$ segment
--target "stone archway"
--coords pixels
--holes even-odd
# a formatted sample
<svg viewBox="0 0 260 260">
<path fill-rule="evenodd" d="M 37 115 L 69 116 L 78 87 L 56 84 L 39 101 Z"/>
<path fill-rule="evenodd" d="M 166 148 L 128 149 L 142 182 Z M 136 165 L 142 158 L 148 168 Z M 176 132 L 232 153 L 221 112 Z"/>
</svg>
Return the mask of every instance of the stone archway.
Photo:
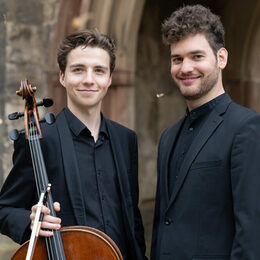
<svg viewBox="0 0 260 260">
<path fill-rule="evenodd" d="M 109 0 L 105 1 L 99 0 L 78 0 L 74 2 L 63 0 L 60 6 L 60 12 L 58 21 L 54 35 L 52 44 L 49 51 L 49 70 L 47 82 L 48 82 L 48 91 L 55 99 L 56 106 L 52 108 L 56 113 L 60 111 L 62 107 L 66 104 L 65 92 L 58 82 L 58 69 L 56 63 L 56 50 L 59 42 L 69 33 L 75 30 L 85 28 L 98 28 L 101 32 L 109 35 L 116 40 L 117 46 L 117 55 L 116 68 L 113 74 L 113 81 L 107 96 L 103 102 L 102 110 L 106 116 L 131 128 L 135 126 L 134 84 L 135 78 L 135 61 L 136 45 L 137 41 L 139 24 L 143 8 L 144 0 L 134 0 L 130 1 L 124 0 Z"/>
<path fill-rule="evenodd" d="M 260 112 L 260 76 L 259 72 L 260 62 L 260 53 L 259 49 L 260 43 L 260 22 L 259 18 L 260 14 L 260 2 L 255 0 L 255 5 L 253 8 L 248 25 L 248 33 L 245 39 L 244 50 L 242 58 L 241 81 L 242 79 L 244 90 L 245 96 L 246 96 L 244 105 L 253 109 L 258 112 Z"/>
<path fill-rule="evenodd" d="M 75 29 L 72 22 L 74 17 L 76 17 L 80 15 L 81 0 L 70 1 L 62 0 L 60 4 L 58 16 L 56 25 L 53 29 L 51 43 L 48 50 L 48 66 L 46 78 L 48 95 L 54 99 L 54 104 L 50 110 L 56 114 L 61 111 L 61 109 L 65 106 L 66 102 L 66 94 L 64 89 L 59 82 L 59 71 L 57 63 L 57 48 L 61 40 L 67 35 L 71 33 Z"/>
<path fill-rule="evenodd" d="M 256 1 L 250 1 L 245 5 L 244 1 L 229 1 L 223 13 L 223 18 L 226 31 L 226 45 L 229 52 L 229 58 L 228 65 L 224 72 L 224 81 L 226 89 L 234 100 L 242 105 L 246 106 L 260 112 L 260 80 L 258 71 L 260 60 L 259 50 L 260 36 L 260 22 L 258 18 L 260 14 L 260 2 Z"/>
</svg>

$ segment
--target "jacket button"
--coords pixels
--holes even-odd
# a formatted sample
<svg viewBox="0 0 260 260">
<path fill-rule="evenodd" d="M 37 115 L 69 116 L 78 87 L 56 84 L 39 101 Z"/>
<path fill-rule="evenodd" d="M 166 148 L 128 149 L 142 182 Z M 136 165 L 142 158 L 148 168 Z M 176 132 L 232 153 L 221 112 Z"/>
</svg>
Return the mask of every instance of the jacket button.
<svg viewBox="0 0 260 260">
<path fill-rule="evenodd" d="M 165 218 L 164 222 L 166 226 L 167 225 L 170 225 L 172 222 L 173 221 L 169 218 Z"/>
</svg>

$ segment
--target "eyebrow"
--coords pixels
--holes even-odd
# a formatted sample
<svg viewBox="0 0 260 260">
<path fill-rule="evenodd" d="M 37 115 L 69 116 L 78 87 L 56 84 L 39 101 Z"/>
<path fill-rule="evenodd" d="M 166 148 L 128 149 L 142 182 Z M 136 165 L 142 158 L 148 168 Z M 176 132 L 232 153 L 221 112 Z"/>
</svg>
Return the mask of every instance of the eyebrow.
<svg viewBox="0 0 260 260">
<path fill-rule="evenodd" d="M 79 63 L 75 63 L 77 64 L 73 64 L 69 66 L 70 68 L 77 67 L 84 67 L 84 65 Z"/>
<path fill-rule="evenodd" d="M 81 67 L 85 67 L 85 65 L 80 63 L 77 63 L 73 64 L 69 66 L 70 68 Z M 100 68 L 106 70 L 110 69 L 106 66 L 99 65 L 95 65 L 94 68 Z"/>
<path fill-rule="evenodd" d="M 98 65 L 93 67 L 98 68 L 100 68 L 106 70 L 110 69 L 106 66 Z"/>
<path fill-rule="evenodd" d="M 202 50 L 194 50 L 188 53 L 191 54 L 196 54 L 201 53 L 205 54 L 206 52 Z M 177 54 L 172 54 L 171 56 L 172 58 L 181 56 L 183 55 Z"/>
</svg>

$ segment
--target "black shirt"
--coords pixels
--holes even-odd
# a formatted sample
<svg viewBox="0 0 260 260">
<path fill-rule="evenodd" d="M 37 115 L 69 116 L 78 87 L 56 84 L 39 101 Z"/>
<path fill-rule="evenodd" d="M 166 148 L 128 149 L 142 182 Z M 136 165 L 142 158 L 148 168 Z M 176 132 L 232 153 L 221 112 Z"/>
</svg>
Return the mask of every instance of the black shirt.
<svg viewBox="0 0 260 260">
<path fill-rule="evenodd" d="M 208 118 L 211 111 L 215 108 L 217 103 L 221 101 L 226 94 L 222 94 L 214 99 L 191 111 L 187 109 L 185 118 L 182 126 L 178 134 L 178 137 L 172 149 L 168 167 L 169 167 L 168 186 L 169 193 L 169 197 L 170 197 L 174 187 L 175 182 L 178 177 L 180 173 L 180 169 L 182 165 L 183 161 L 188 150 L 199 131 L 205 122 Z"/>
<path fill-rule="evenodd" d="M 126 239 L 122 216 L 123 216 L 122 212 L 119 185 L 116 173 L 114 160 L 111 148 L 109 136 L 105 122 L 101 113 L 101 123 L 98 140 L 95 141 L 88 128 L 66 107 L 65 110 L 65 115 L 71 132 L 79 170 L 85 205 L 87 226 L 93 227 L 102 231 L 105 233 L 116 243 L 125 259 L 127 254 Z"/>
</svg>

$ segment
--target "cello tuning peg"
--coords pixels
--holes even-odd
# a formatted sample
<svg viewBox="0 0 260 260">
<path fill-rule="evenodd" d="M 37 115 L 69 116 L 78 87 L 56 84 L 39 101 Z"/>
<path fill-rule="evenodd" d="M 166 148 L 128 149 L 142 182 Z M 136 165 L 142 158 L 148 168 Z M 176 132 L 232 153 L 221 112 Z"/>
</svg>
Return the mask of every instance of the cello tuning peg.
<svg viewBox="0 0 260 260">
<path fill-rule="evenodd" d="M 53 105 L 53 100 L 51 98 L 47 97 L 44 97 L 42 101 L 37 103 L 36 105 L 39 106 L 49 107 Z"/>
<path fill-rule="evenodd" d="M 45 107 L 49 107 L 53 105 L 53 100 L 51 98 L 47 97 L 46 97 L 44 98 L 43 99 L 43 104 Z"/>
<path fill-rule="evenodd" d="M 52 113 L 47 113 L 45 116 L 46 123 L 49 124 L 53 124 L 56 120 L 55 115 Z"/>
<path fill-rule="evenodd" d="M 44 118 L 40 120 L 40 123 L 45 122 L 50 125 L 54 123 L 56 120 L 55 115 L 52 113 L 47 113 Z"/>
<path fill-rule="evenodd" d="M 12 130 L 9 134 L 9 135 L 12 141 L 13 140 L 14 141 L 18 139 L 19 137 L 19 131 L 16 129 Z"/>
<path fill-rule="evenodd" d="M 13 113 L 8 115 L 8 119 L 11 120 L 15 120 L 25 115 L 24 114 L 23 112 L 15 112 Z"/>
<path fill-rule="evenodd" d="M 20 135 L 25 133 L 25 131 L 23 130 L 17 131 L 19 130 L 15 129 L 13 130 L 9 133 L 10 139 L 14 141 L 18 140 L 18 139 Z"/>
</svg>

